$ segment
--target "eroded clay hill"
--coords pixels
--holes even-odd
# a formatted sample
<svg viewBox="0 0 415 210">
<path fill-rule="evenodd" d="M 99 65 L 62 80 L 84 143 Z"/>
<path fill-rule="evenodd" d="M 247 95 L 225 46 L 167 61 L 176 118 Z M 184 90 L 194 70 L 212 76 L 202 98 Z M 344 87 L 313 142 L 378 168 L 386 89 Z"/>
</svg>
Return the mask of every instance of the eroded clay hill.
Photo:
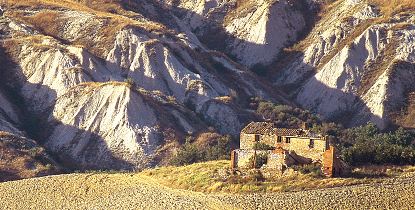
<svg viewBox="0 0 415 210">
<path fill-rule="evenodd" d="M 250 98 L 257 97 L 279 103 L 304 106 L 328 119 L 341 121 L 350 126 L 372 121 L 383 128 L 393 124 L 414 127 L 414 48 L 414 6 L 412 1 L 404 1 L 392 7 L 382 0 L 343 0 L 333 1 L 305 0 L 228 0 L 196 1 L 142 0 L 138 1 L 108 0 L 8 0 L 1 3 L 0 19 L 1 65 L 0 108 L 1 130 L 26 138 L 36 138 L 37 142 L 53 153 L 60 163 L 76 168 L 139 169 L 155 165 L 180 144 L 186 136 L 207 131 L 236 135 L 247 122 L 257 117 L 249 107 Z M 266 78 L 257 76 L 258 69 L 269 74 Z M 1 93 L 7 93 L 5 99 L 1 98 Z"/>
<path fill-rule="evenodd" d="M 171 10 L 185 23 L 189 25 L 191 30 L 205 43 L 210 47 L 220 49 L 233 57 L 238 61 L 246 66 L 251 67 L 257 64 L 262 65 L 269 64 L 277 58 L 282 49 L 294 43 L 306 28 L 307 20 L 313 18 L 305 16 L 317 5 L 314 1 L 297 0 L 293 1 L 287 0 L 215 0 L 209 1 L 199 0 L 195 1 L 183 0 L 176 1 L 170 0 L 158 0 L 168 5 Z"/>
<path fill-rule="evenodd" d="M 303 40 L 287 51 L 287 60 L 281 69 L 277 69 L 274 82 L 276 86 L 290 88 L 296 102 L 309 109 L 320 114 L 328 119 L 339 120 L 349 126 L 354 126 L 371 121 L 375 123 L 381 128 L 386 128 L 395 124 L 406 127 L 414 127 L 414 103 L 413 96 L 415 89 L 415 12 L 415 6 L 413 1 L 388 2 L 377 0 L 346 0 L 342 1 L 336 1 L 327 7 L 311 33 Z"/>
<path fill-rule="evenodd" d="M 221 52 L 211 50 L 202 44 L 187 24 L 175 17 L 168 7 L 158 1 L 144 1 L 128 4 L 123 1 L 50 1 L 8 1 L 2 5 L 3 10 L 0 23 L 2 49 L 5 53 L 2 82 L 17 95 L 25 103 L 14 106 L 24 106 L 25 114 L 37 119 L 37 135 L 40 142 L 62 162 L 75 168 L 86 168 L 139 169 L 157 164 L 154 159 L 163 159 L 163 154 L 158 152 L 161 148 L 165 151 L 181 142 L 186 135 L 202 132 L 211 127 L 218 132 L 236 135 L 244 124 L 256 116 L 247 110 L 248 99 L 255 96 L 285 103 L 289 103 L 282 94 L 272 90 L 266 81 L 258 78 L 245 67 L 233 61 Z"/>
</svg>

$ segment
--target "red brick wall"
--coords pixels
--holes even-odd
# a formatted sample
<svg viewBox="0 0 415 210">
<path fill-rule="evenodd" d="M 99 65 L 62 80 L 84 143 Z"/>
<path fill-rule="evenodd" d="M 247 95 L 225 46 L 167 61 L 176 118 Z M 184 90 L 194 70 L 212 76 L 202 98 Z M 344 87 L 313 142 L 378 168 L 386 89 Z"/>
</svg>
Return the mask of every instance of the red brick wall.
<svg viewBox="0 0 415 210">
<path fill-rule="evenodd" d="M 330 146 L 328 150 L 323 154 L 323 173 L 328 177 L 339 177 L 344 171 L 345 170 L 342 165 L 341 162 L 337 157 L 336 150 L 334 146 Z"/>
</svg>

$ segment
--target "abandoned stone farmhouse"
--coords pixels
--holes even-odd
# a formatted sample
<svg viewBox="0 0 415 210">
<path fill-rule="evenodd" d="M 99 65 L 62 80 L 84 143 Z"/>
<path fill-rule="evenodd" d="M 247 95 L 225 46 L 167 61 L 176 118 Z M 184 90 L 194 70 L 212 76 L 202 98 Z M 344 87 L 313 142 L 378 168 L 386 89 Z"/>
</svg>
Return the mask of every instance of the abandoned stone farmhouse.
<svg viewBox="0 0 415 210">
<path fill-rule="evenodd" d="M 240 132 L 240 148 L 231 152 L 231 167 L 236 168 L 245 169 L 258 167 L 254 165 L 257 161 L 252 161 L 259 155 L 265 156 L 266 160 L 264 166 L 259 166 L 263 169 L 273 170 L 277 173 L 283 173 L 289 167 L 295 165 L 300 165 L 314 163 L 320 163 L 322 166 L 322 171 L 326 177 L 340 176 L 346 172 L 347 167 L 340 159 L 336 153 L 335 147 L 330 144 L 327 136 L 323 136 L 312 132 L 305 122 L 302 128 L 279 128 L 270 122 L 251 122 Z M 257 146 L 262 144 L 262 148 Z M 264 150 L 264 144 L 266 147 Z"/>
</svg>

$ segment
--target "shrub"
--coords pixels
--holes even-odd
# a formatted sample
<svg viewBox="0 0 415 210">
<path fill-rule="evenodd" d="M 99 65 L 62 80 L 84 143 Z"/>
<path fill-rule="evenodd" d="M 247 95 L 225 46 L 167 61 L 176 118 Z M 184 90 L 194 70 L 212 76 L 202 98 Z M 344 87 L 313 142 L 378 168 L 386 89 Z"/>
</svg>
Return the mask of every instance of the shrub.
<svg viewBox="0 0 415 210">
<path fill-rule="evenodd" d="M 135 81 L 131 78 L 130 77 L 124 80 L 124 82 L 128 84 L 126 85 L 130 88 L 135 87 L 136 86 Z"/>
<path fill-rule="evenodd" d="M 191 143 L 190 144 L 190 139 L 189 137 L 186 141 L 186 142 L 178 151 L 176 155 L 176 156 L 173 157 L 171 161 L 171 164 L 179 166 L 182 165 L 186 165 L 198 162 L 202 160 L 202 155 L 198 149 L 197 146 Z"/>
<path fill-rule="evenodd" d="M 323 174 L 321 170 L 321 165 L 319 164 L 307 164 L 303 165 L 296 165 L 292 166 L 293 169 L 300 172 L 300 173 L 305 174 L 310 174 L 315 177 L 323 177 Z"/>
<path fill-rule="evenodd" d="M 374 124 L 370 123 L 365 126 L 349 129 L 343 132 L 340 138 L 343 144 L 342 156 L 345 161 L 352 165 L 371 164 L 396 164 L 400 165 L 407 164 L 415 164 L 415 146 L 413 142 L 415 135 L 413 132 L 406 131 L 401 128 L 394 132 L 382 133 L 378 130 Z"/>
<path fill-rule="evenodd" d="M 204 160 L 220 160 L 229 159 L 229 155 L 231 150 L 230 144 L 232 140 L 230 136 L 228 135 L 224 136 L 222 136 L 217 139 L 217 144 L 213 145 L 206 149 Z"/>
<path fill-rule="evenodd" d="M 219 160 L 229 159 L 230 155 L 231 148 L 230 146 L 232 139 L 229 135 L 221 136 L 216 139 L 212 145 L 204 145 L 200 148 L 195 142 L 191 143 L 193 137 L 188 137 L 185 144 L 180 148 L 175 156 L 171 159 L 170 163 L 177 166 L 190 164 L 204 161 Z"/>
<path fill-rule="evenodd" d="M 33 158 L 38 156 L 42 154 L 43 152 L 43 148 L 39 147 L 34 147 L 28 150 L 28 152 L 29 156 L 33 157 Z"/>
<path fill-rule="evenodd" d="M 319 118 L 308 111 L 286 105 L 276 104 L 266 101 L 259 101 L 257 106 L 256 113 L 264 118 L 264 119 L 268 119 L 275 122 L 279 127 L 297 127 L 301 126 L 302 122 L 307 122 L 313 124 L 320 124 L 321 122 Z"/>
<path fill-rule="evenodd" d="M 268 157 L 266 153 L 259 153 L 258 155 L 258 153 L 254 155 L 249 159 L 249 165 L 253 166 L 255 168 L 260 168 L 264 165 L 267 164 Z"/>
</svg>

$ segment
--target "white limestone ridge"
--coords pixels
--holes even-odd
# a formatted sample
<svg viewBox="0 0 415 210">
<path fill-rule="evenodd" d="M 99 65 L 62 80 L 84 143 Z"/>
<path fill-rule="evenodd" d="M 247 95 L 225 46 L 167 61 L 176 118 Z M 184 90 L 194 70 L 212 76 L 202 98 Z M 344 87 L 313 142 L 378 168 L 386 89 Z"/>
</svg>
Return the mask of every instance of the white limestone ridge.
<svg viewBox="0 0 415 210">
<path fill-rule="evenodd" d="M 240 109 L 237 104 L 225 102 L 220 98 L 229 97 L 231 90 L 239 89 L 237 94 L 270 98 L 270 92 L 265 85 L 258 84 L 258 79 L 244 67 L 234 62 L 221 53 L 206 49 L 185 24 L 171 22 L 171 30 L 152 22 L 130 19 L 133 23 L 114 32 L 112 41 L 103 31 L 114 25 L 106 25 L 107 18 L 91 13 L 66 9 L 61 11 L 57 10 L 60 20 L 49 24 L 56 24 L 64 29 L 53 36 L 45 35 L 42 28 L 15 19 L 11 16 L 0 17 L 0 27 L 4 32 L 5 47 L 16 65 L 12 67 L 15 73 L 16 83 L 31 112 L 45 119 L 44 130 L 45 147 L 76 168 L 140 169 L 154 165 L 158 149 L 164 145 L 168 130 L 180 136 L 184 136 L 206 130 L 208 125 L 216 128 L 219 132 L 236 135 L 243 126 L 245 118 L 240 117 Z M 85 40 L 94 47 L 89 49 L 81 45 Z M 147 29 L 137 26 L 143 24 L 152 25 L 153 29 Z M 23 14 L 29 17 L 36 15 L 38 11 Z M 100 53 L 92 52 L 100 47 Z M 108 44 L 103 46 L 104 38 Z M 131 84 L 124 83 L 127 78 Z M 180 33 L 172 33 L 176 29 Z"/>
<path fill-rule="evenodd" d="M 128 165 L 134 166 L 134 168 L 142 168 L 148 166 L 154 150 L 159 144 L 161 136 L 160 122 L 157 121 L 157 110 L 150 104 L 139 94 L 123 84 L 111 83 L 106 84 L 86 83 L 85 84 L 76 86 L 57 99 L 53 112 L 49 118 L 49 123 L 53 124 L 57 122 L 45 145 L 56 153 L 63 152 L 79 165 L 86 168 L 132 168 Z"/>
<path fill-rule="evenodd" d="M 302 13 L 292 8 L 288 1 L 258 1 L 255 9 L 250 8 L 253 12 L 249 13 L 244 17 L 239 16 L 228 23 L 226 23 L 226 31 L 234 37 L 234 41 L 229 43 L 231 51 L 242 63 L 249 66 L 253 66 L 255 64 L 268 64 L 275 60 L 281 50 L 289 44 L 295 42 L 299 32 L 305 28 L 305 21 Z"/>
<path fill-rule="evenodd" d="M 304 14 L 296 8 L 290 1 L 284 0 L 277 1 L 261 0 L 249 0 L 245 1 L 227 0 L 216 0 L 206 1 L 202 0 L 196 1 L 181 0 L 177 1 L 163 1 L 179 9 L 179 13 L 184 21 L 189 23 L 191 29 L 201 36 L 214 40 L 219 38 L 211 34 L 213 28 L 223 27 L 226 38 L 226 51 L 230 54 L 235 56 L 241 63 L 251 67 L 256 64 L 268 64 L 275 60 L 282 49 L 297 40 L 298 34 L 304 29 L 305 25 Z"/>
<path fill-rule="evenodd" d="M 35 8 L 17 2 L 6 6 L 0 18 L 0 45 L 8 54 L 11 86 L 24 100 L 28 113 L 39 118 L 42 123 L 42 132 L 38 133 L 45 142 L 45 147 L 76 168 L 140 169 L 155 165 L 164 158 L 158 155 L 163 146 L 177 144 L 187 136 L 211 129 L 226 134 L 237 135 L 244 123 L 257 117 L 251 109 L 249 98 L 257 97 L 285 104 L 291 104 L 279 87 L 297 87 L 290 93 L 297 103 L 328 118 L 335 118 L 347 115 L 352 126 L 372 121 L 384 128 L 391 119 L 391 114 L 407 106 L 408 93 L 414 92 L 415 34 L 415 16 L 411 14 L 404 16 L 398 15 L 389 21 L 382 21 L 379 9 L 361 0 L 337 1 L 330 5 L 309 35 L 299 43 L 291 47 L 309 23 L 304 8 L 316 6 L 320 0 L 295 1 L 287 0 L 208 0 L 143 0 L 123 10 L 119 1 L 113 1 L 102 8 L 93 3 L 87 6 L 76 1 L 55 2 L 40 0 Z M 13 109 L 15 105 L 0 94 L 0 129 L 15 133 L 22 130 L 19 121 L 21 114 Z M 271 65 L 278 56 L 290 52 L 295 56 L 287 56 L 272 81 L 275 87 L 268 83 L 267 78 L 259 78 L 248 70 L 256 64 Z"/>
<path fill-rule="evenodd" d="M 376 8 L 367 5 L 362 1 L 346 1 L 333 9 L 334 16 L 329 15 L 321 21 L 306 40 L 313 40 L 304 51 L 304 55 L 298 57 L 282 71 L 276 80 L 276 84 L 297 84 L 301 86 L 295 100 L 303 106 L 316 112 L 327 118 L 335 119 L 345 113 L 349 113 L 350 126 L 357 125 L 370 121 L 374 122 L 381 128 L 385 128 L 392 119 L 388 116 L 405 102 L 407 93 L 415 87 L 414 83 L 407 82 L 415 75 L 412 68 L 399 68 L 398 63 L 408 63 L 414 65 L 415 49 L 415 26 L 410 17 L 399 18 L 390 23 L 371 23 L 370 20 L 378 16 Z M 363 24 L 368 24 L 368 28 L 362 28 Z M 407 75 L 405 78 L 397 75 Z M 353 7 L 349 7 L 352 2 Z M 353 16 L 349 16 L 352 12 Z"/>
</svg>

